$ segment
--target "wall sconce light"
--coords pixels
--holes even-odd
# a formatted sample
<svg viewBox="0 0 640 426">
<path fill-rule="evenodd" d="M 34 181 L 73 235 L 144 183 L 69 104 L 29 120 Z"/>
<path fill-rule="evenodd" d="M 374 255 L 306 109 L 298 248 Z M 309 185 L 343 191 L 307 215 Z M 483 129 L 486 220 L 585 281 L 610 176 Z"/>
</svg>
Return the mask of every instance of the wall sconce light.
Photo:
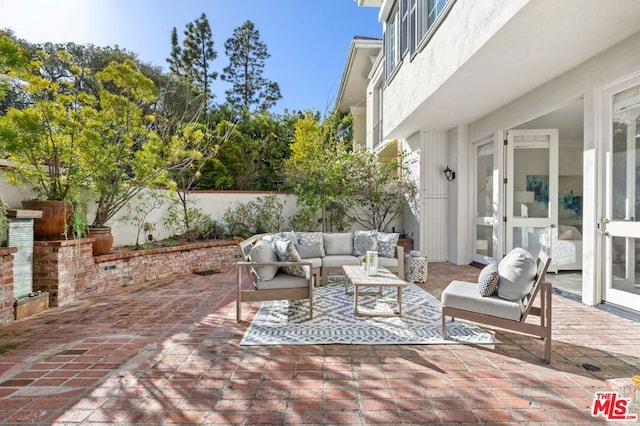
<svg viewBox="0 0 640 426">
<path fill-rule="evenodd" d="M 442 172 L 444 173 L 447 180 L 449 181 L 453 181 L 455 178 L 455 172 L 452 170 L 447 166 L 445 170 Z"/>
</svg>

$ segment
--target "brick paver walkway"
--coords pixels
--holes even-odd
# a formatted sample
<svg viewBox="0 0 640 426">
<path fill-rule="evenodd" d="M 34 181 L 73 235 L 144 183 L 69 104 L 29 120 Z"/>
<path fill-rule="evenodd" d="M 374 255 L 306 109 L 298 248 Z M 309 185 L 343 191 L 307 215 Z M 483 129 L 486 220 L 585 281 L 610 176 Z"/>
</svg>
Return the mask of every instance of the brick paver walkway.
<svg viewBox="0 0 640 426">
<path fill-rule="evenodd" d="M 212 276 L 186 276 L 127 288 L 60 308 L 56 308 L 0 329 L 0 422 L 4 424 L 164 424 L 349 424 L 516 423 L 565 424 L 605 423 L 604 419 L 590 416 L 594 392 L 611 389 L 611 381 L 640 373 L 640 323 L 629 321 L 554 295 L 554 340 L 551 365 L 541 363 L 542 343 L 536 339 L 498 330 L 495 337 L 502 343 L 495 346 L 441 345 L 364 346 L 360 345 L 270 346 L 240 347 L 239 342 L 248 324 L 235 322 L 234 269 Z M 479 271 L 472 267 L 430 263 L 426 289 L 437 296 L 451 279 L 475 279 Z M 252 318 L 259 304 L 245 306 L 246 319 Z M 600 371 L 588 371 L 582 364 L 596 365 Z"/>
</svg>

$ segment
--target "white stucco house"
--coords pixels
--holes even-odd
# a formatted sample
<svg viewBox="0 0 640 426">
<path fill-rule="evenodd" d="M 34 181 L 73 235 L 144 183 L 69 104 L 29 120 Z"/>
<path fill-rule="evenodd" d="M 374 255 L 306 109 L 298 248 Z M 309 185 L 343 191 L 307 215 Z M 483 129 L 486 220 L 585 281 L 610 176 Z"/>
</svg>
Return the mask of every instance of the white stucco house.
<svg viewBox="0 0 640 426">
<path fill-rule="evenodd" d="M 580 274 L 582 303 L 594 306 L 602 301 L 640 311 L 640 1 L 629 0 L 354 0 L 361 7 L 379 7 L 378 19 L 383 29 L 383 40 L 355 38 L 351 45 L 336 104 L 340 110 L 353 112 L 356 141 L 383 156 L 400 149 L 419 159 L 418 174 L 421 188 L 420 210 L 404 217 L 405 231 L 413 233 L 416 247 L 427 254 L 431 261 L 447 261 L 457 264 L 498 262 L 512 247 L 521 246 L 535 254 L 544 249 L 554 260 L 552 272 Z"/>
</svg>

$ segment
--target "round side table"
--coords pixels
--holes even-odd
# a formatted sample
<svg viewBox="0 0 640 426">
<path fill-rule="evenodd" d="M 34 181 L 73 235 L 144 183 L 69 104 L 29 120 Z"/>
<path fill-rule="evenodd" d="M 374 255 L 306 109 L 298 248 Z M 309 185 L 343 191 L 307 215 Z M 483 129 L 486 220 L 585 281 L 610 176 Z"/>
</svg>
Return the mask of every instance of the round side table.
<svg viewBox="0 0 640 426">
<path fill-rule="evenodd" d="M 407 281 L 412 282 L 416 282 L 425 283 L 427 279 L 428 267 L 428 261 L 426 256 L 417 256 L 405 255 L 405 269 L 406 273 L 405 276 Z"/>
</svg>

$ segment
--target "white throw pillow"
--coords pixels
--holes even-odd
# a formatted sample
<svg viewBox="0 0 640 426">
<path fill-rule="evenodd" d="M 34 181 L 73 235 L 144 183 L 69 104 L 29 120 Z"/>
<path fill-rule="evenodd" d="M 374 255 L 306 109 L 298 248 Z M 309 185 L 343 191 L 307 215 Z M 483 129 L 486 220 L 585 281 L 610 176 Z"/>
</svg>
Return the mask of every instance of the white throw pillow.
<svg viewBox="0 0 640 426">
<path fill-rule="evenodd" d="M 249 253 L 249 260 L 253 262 L 277 262 L 278 259 L 272 248 L 270 243 L 268 241 L 260 240 L 252 247 Z M 251 268 L 260 281 L 268 281 L 273 279 L 277 273 L 278 269 L 278 266 L 257 266 Z"/>
<path fill-rule="evenodd" d="M 499 278 L 498 297 L 508 300 L 517 301 L 521 299 L 530 292 L 536 276 L 536 259 L 526 250 L 522 248 L 515 248 L 501 261 L 498 267 Z"/>
</svg>

